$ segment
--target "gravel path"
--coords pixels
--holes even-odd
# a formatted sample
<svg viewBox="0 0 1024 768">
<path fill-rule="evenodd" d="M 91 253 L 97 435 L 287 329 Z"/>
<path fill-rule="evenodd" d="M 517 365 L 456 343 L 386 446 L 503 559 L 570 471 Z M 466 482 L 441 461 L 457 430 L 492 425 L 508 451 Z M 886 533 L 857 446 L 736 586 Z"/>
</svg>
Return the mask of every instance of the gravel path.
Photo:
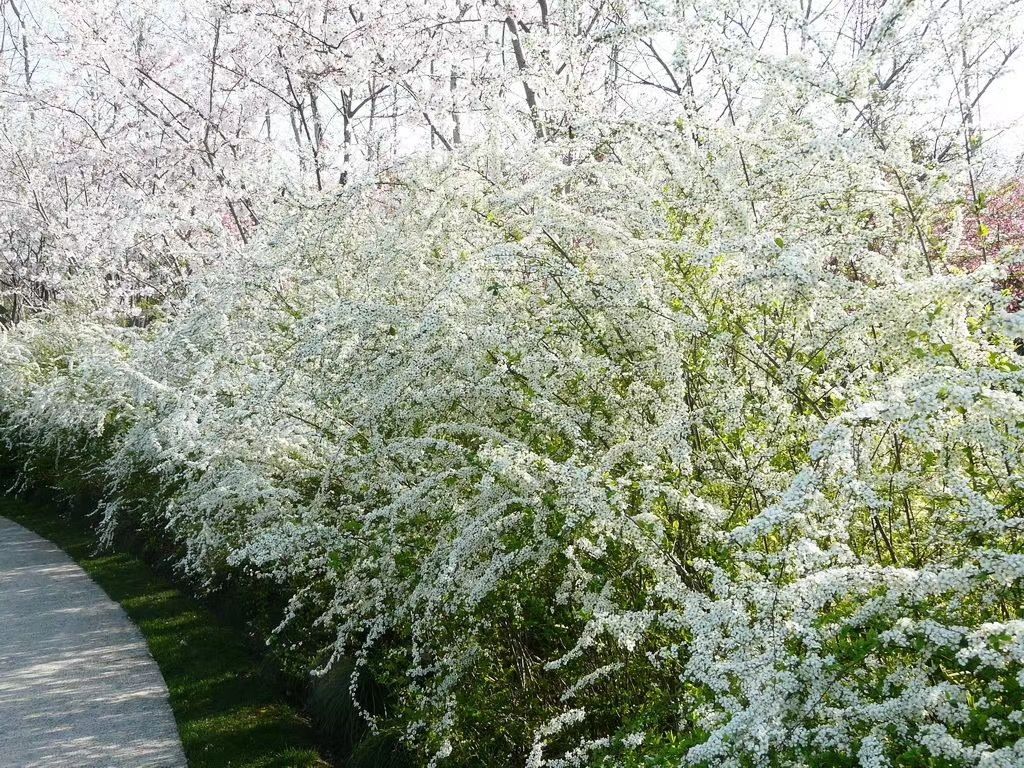
<svg viewBox="0 0 1024 768">
<path fill-rule="evenodd" d="M 4 768 L 182 768 L 186 765 L 163 678 L 140 633 L 124 613 L 72 560 L 53 544 L 5 518 L 0 518 L 0 765 Z"/>
</svg>

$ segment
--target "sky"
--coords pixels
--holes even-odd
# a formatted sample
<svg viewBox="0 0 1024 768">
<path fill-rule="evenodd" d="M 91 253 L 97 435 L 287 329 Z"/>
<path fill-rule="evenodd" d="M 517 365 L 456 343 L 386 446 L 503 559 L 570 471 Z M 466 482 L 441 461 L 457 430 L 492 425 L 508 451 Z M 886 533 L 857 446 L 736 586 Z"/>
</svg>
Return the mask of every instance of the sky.
<svg viewBox="0 0 1024 768">
<path fill-rule="evenodd" d="M 1004 130 L 1001 134 L 987 136 L 989 146 L 995 153 L 1016 164 L 1018 173 L 1024 169 L 1021 164 L 1021 156 L 1024 151 L 1024 47 L 1020 47 L 1007 64 L 1007 72 L 994 83 L 982 99 L 980 106 L 982 124 L 992 126 L 998 130 Z M 1019 41 L 1024 35 L 1024 17 L 1022 17 L 1011 34 Z"/>
</svg>

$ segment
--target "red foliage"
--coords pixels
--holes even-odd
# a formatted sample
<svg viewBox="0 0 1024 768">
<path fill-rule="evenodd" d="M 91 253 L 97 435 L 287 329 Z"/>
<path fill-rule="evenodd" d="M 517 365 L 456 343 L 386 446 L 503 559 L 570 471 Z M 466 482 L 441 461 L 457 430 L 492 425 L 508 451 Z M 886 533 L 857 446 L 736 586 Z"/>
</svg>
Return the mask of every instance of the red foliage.
<svg viewBox="0 0 1024 768">
<path fill-rule="evenodd" d="M 1024 180 L 1016 179 L 989 195 L 982 194 L 976 206 L 969 203 L 965 218 L 965 228 L 964 247 L 960 265 L 968 269 L 974 269 L 984 263 L 1013 256 L 1024 250 Z M 1010 267 L 1010 275 L 1002 285 L 1014 296 L 1009 309 L 1017 311 L 1024 302 L 1024 264 L 1016 264 Z"/>
</svg>

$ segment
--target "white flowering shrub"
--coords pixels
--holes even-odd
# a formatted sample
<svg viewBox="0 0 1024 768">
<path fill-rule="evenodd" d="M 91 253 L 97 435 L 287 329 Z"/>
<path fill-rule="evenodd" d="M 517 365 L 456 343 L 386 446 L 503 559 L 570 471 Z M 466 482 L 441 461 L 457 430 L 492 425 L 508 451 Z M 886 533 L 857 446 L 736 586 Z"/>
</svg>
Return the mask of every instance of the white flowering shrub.
<svg viewBox="0 0 1024 768">
<path fill-rule="evenodd" d="M 732 184 L 715 153 L 680 151 L 669 134 L 620 145 L 621 163 L 593 159 L 568 165 L 541 152 L 495 172 L 474 156 L 463 170 L 424 169 L 398 190 L 367 189 L 292 217 L 246 259 L 197 286 L 187 310 L 172 322 L 134 334 L 42 320 L 6 342 L 7 435 L 29 451 L 79 451 L 108 488 L 107 527 L 122 518 L 167 531 L 184 547 L 183 565 L 203 578 L 233 568 L 295 585 L 293 613 L 308 607 L 336 639 L 333 650 L 399 691 L 387 723 L 431 755 L 473 764 L 500 753 L 529 766 L 657 760 L 690 764 L 1018 765 L 1024 626 L 1019 619 L 1022 379 L 1013 344 L 1020 325 L 996 287 L 1001 267 L 932 274 L 879 193 L 824 212 L 819 198 L 762 207 L 757 228 L 739 211 L 713 205 Z M 121 506 L 140 476 L 150 479 L 143 505 Z M 857 183 L 886 186 L 882 172 Z"/>
<path fill-rule="evenodd" d="M 1024 324 L 1004 286 L 1019 260 L 1018 245 L 988 246 L 963 212 L 966 183 L 975 183 L 971 147 L 955 161 L 929 154 L 908 115 L 924 115 L 922 94 L 894 96 L 874 74 L 875 48 L 832 71 L 718 42 L 716 50 L 756 85 L 758 106 L 728 125 L 690 108 L 668 121 L 608 121 L 511 149 L 490 140 L 443 158 L 421 158 L 281 210 L 248 242 L 191 277 L 175 311 L 141 329 L 100 316 L 80 302 L 57 306 L 6 331 L 0 346 L 0 430 L 28 473 L 64 472 L 104 493 L 101 535 L 140 530 L 162 543 L 186 574 L 213 589 L 229 579 L 270 583 L 289 598 L 277 635 L 312 672 L 350 662 L 353 694 L 370 678 L 388 691 L 386 704 L 362 712 L 372 728 L 402 740 L 424 765 L 1016 767 L 1024 764 L 1024 545 L 1024 375 L 1015 345 Z M 938 9 L 914 15 L 902 6 L 881 13 L 865 39 L 908 58 L 902 68 L 927 69 Z"/>
</svg>

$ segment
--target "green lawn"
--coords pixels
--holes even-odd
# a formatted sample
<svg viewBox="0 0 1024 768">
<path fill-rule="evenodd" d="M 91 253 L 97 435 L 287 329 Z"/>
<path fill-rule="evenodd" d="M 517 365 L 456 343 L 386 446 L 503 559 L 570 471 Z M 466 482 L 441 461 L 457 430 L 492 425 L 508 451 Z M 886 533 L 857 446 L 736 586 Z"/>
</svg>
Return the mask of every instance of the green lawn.
<svg viewBox="0 0 1024 768">
<path fill-rule="evenodd" d="M 93 535 L 81 516 L 64 513 L 55 505 L 0 497 L 0 513 L 57 544 L 75 560 L 109 596 L 118 602 L 141 630 L 168 686 L 171 705 L 191 768 L 299 768 L 328 765 L 315 748 L 313 731 L 305 719 L 285 701 L 280 686 L 252 653 L 244 637 L 218 619 L 209 609 L 181 592 L 137 558 L 122 552 L 97 552 Z"/>
</svg>

